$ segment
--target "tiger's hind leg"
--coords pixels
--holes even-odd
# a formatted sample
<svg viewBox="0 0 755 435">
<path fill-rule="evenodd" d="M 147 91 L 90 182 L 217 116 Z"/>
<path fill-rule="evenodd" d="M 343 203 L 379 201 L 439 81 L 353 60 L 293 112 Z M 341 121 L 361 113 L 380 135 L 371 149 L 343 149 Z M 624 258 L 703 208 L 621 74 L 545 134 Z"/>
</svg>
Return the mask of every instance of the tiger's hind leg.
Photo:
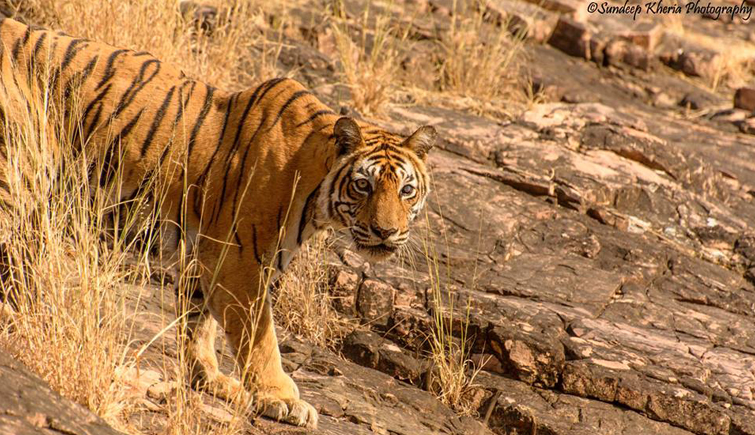
<svg viewBox="0 0 755 435">
<path fill-rule="evenodd" d="M 179 342 L 183 348 L 185 365 L 190 383 L 195 389 L 204 391 L 221 399 L 231 402 L 248 403 L 249 394 L 243 387 L 241 382 L 220 372 L 215 351 L 215 343 L 217 323 L 207 308 L 201 286 L 198 278 L 189 278 L 186 287 L 181 293 L 177 293 L 177 313 L 184 327 L 179 329 Z"/>
</svg>

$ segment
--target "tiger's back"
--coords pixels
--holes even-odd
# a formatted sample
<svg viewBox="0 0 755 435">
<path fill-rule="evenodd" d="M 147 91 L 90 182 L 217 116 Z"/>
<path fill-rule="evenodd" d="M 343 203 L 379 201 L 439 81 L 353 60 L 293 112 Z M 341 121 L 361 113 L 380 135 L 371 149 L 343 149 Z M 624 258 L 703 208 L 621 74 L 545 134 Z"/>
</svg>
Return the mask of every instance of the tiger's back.
<svg viewBox="0 0 755 435">
<path fill-rule="evenodd" d="M 31 110 L 33 117 L 45 117 L 38 109 L 46 97 L 70 120 L 80 124 L 80 133 L 72 142 L 86 151 L 96 169 L 91 182 L 103 187 L 113 182 L 121 169 L 118 179 L 120 197 L 112 200 L 126 202 L 143 193 L 144 188 L 157 177 L 165 192 L 161 213 L 164 218 L 190 228 L 190 233 L 204 232 L 224 240 L 228 236 L 211 228 L 227 228 L 239 209 L 241 196 L 258 197 L 266 201 L 254 210 L 277 210 L 284 206 L 293 189 L 294 172 L 306 176 L 323 177 L 324 165 L 312 174 L 301 174 L 310 162 L 331 158 L 320 154 L 328 149 L 314 147 L 302 154 L 298 148 L 304 141 L 315 142 L 327 140 L 331 132 L 324 129 L 335 121 L 334 113 L 293 80 L 277 79 L 250 90 L 232 94 L 221 91 L 184 75 L 180 70 L 155 58 L 148 53 L 122 49 L 5 19 L 0 24 L 0 75 L 3 115 L 12 122 L 22 122 Z M 274 243 L 266 234 L 278 232 L 265 227 L 281 224 L 261 215 L 255 217 L 259 246 Z M 177 230 L 167 246 L 174 245 L 178 237 Z M 283 192 L 278 196 L 265 195 L 271 190 Z M 266 248 L 257 246 L 258 253 Z"/>
</svg>

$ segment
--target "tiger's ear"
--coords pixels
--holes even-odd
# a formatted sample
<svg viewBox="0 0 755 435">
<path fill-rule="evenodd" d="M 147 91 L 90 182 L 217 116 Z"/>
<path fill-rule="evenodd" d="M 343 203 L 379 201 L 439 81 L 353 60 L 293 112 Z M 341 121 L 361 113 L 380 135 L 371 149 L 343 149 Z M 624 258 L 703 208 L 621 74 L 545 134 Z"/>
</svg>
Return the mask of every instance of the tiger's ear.
<svg viewBox="0 0 755 435">
<path fill-rule="evenodd" d="M 357 123 L 351 117 L 342 117 L 334 124 L 334 133 L 336 146 L 338 150 L 339 155 L 347 155 L 363 145 L 363 141 L 360 129 Z"/>
<path fill-rule="evenodd" d="M 419 157 L 425 161 L 428 152 L 434 145 L 437 137 L 437 133 L 434 127 L 430 126 L 422 126 L 403 142 L 403 146 L 410 149 Z"/>
</svg>

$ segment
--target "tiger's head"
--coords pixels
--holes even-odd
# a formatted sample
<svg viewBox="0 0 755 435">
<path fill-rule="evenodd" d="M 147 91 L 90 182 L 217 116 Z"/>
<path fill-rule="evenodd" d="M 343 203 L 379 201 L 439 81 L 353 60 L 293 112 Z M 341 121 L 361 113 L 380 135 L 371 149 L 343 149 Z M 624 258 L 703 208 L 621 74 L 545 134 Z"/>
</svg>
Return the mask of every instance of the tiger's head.
<svg viewBox="0 0 755 435">
<path fill-rule="evenodd" d="M 421 127 L 406 139 L 374 127 L 365 127 L 364 132 L 352 118 L 342 117 L 334 124 L 334 137 L 339 158 L 324 181 L 325 195 L 321 196 L 321 209 L 332 227 L 339 229 L 345 228 L 359 254 L 369 260 L 378 261 L 388 257 L 405 245 L 409 238 L 410 224 L 417 216 L 424 205 L 429 191 L 429 179 L 425 165 L 426 155 L 435 143 L 436 130 L 430 126 Z"/>
</svg>

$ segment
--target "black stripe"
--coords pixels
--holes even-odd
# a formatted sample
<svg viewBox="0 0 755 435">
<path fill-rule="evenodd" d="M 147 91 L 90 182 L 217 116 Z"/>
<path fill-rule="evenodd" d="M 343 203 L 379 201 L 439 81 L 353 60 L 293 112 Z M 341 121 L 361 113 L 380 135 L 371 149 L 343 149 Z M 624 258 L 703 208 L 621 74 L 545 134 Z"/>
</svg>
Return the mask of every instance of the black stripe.
<svg viewBox="0 0 755 435">
<path fill-rule="evenodd" d="M 113 66 L 116 59 L 119 55 L 127 52 L 128 50 L 123 49 L 119 49 L 111 53 L 107 61 L 106 67 L 101 80 L 96 87 L 95 90 L 97 90 L 106 84 L 115 74 L 115 70 Z"/>
<path fill-rule="evenodd" d="M 308 143 L 308 142 L 311 138 L 311 137 L 320 132 L 324 129 L 330 127 L 330 125 L 324 125 L 319 128 L 312 130 L 305 138 L 302 142 L 302 146 L 303 146 Z"/>
<path fill-rule="evenodd" d="M 257 232 L 256 227 L 253 223 L 252 226 L 252 242 L 253 244 L 254 256 L 258 264 L 262 265 L 262 261 L 260 255 L 258 251 L 257 240 Z"/>
<path fill-rule="evenodd" d="M 238 122 L 237 126 L 237 130 L 234 138 L 233 145 L 226 159 L 227 164 L 233 155 L 234 155 L 239 144 L 241 134 L 245 125 L 245 122 L 252 107 L 257 99 L 258 94 L 263 87 L 269 82 L 265 82 L 256 89 L 250 97 L 245 108 L 241 118 Z"/>
<path fill-rule="evenodd" d="M 33 52 L 31 59 L 31 61 L 36 61 L 37 59 L 38 54 L 42 47 L 44 42 L 49 34 L 47 32 L 43 32 L 36 42 L 34 47 Z"/>
<path fill-rule="evenodd" d="M 96 129 L 99 125 L 99 124 L 103 109 L 103 105 L 101 104 L 100 104 L 97 109 L 93 117 L 92 123 L 89 130 L 88 131 L 85 127 L 85 133 L 88 137 L 92 135 L 94 133 L 94 129 Z"/>
<path fill-rule="evenodd" d="M 251 108 L 256 101 L 261 101 L 269 90 L 270 90 L 287 79 L 277 78 L 265 82 L 255 89 L 248 102 L 241 119 L 239 121 L 233 144 L 226 158 L 226 174 L 224 177 L 223 186 L 220 197 L 221 203 L 217 215 L 212 219 L 216 221 L 219 217 L 225 197 L 227 187 L 228 177 L 230 173 L 230 165 L 233 157 L 238 150 L 240 138 L 242 130 L 245 125 L 245 121 Z M 239 174 L 239 185 L 241 184 L 247 153 L 248 155 L 248 146 L 242 164 L 242 168 Z M 266 120 L 262 119 L 256 131 L 249 143 L 250 145 L 254 137 Z M 238 193 L 238 187 L 234 197 L 234 214 Z M 258 99 L 256 96 L 260 94 Z"/>
<path fill-rule="evenodd" d="M 121 130 L 113 139 L 105 154 L 99 182 L 100 187 L 103 187 L 109 183 L 112 176 L 115 175 L 115 169 L 112 163 L 113 155 L 115 152 L 116 145 L 120 145 L 122 141 L 130 132 L 140 119 L 144 109 L 141 109 Z"/>
<path fill-rule="evenodd" d="M 100 115 L 102 108 L 101 100 L 107 95 L 112 87 L 112 84 L 108 84 L 88 105 L 85 111 L 82 119 L 85 125 L 85 133 L 89 134 L 96 128 L 99 121 Z M 86 120 L 89 114 L 94 108 L 99 103 L 98 111 L 90 124 L 88 130 L 86 127 Z"/>
<path fill-rule="evenodd" d="M 243 248 L 244 248 L 240 238 L 238 234 L 238 231 L 234 231 L 234 237 L 236 242 L 239 246 L 239 254 L 240 256 L 243 252 Z"/>
<path fill-rule="evenodd" d="M 182 118 L 184 110 L 190 99 L 193 94 L 194 89 L 196 85 L 195 81 L 189 82 L 188 81 L 183 83 L 179 89 L 179 108 L 174 119 L 173 124 L 174 129 Z M 181 101 L 181 97 L 183 96 L 183 92 L 186 85 L 191 84 L 188 93 L 183 101 Z"/>
<path fill-rule="evenodd" d="M 243 178 L 244 180 L 244 174 L 246 167 L 246 163 L 249 152 L 253 145 L 257 136 L 266 122 L 267 118 L 265 116 L 260 122 L 257 128 L 248 143 L 241 162 L 241 167 L 238 173 L 238 179 L 236 189 L 234 193 L 233 209 L 235 213 L 239 193 L 241 189 Z"/>
<path fill-rule="evenodd" d="M 81 79 L 81 84 L 84 85 L 82 84 L 87 81 L 93 70 L 96 65 L 99 58 L 99 55 L 95 55 L 85 67 L 83 71 L 83 73 L 80 79 Z"/>
<path fill-rule="evenodd" d="M 306 120 L 296 125 L 295 128 L 298 128 L 304 125 L 314 121 L 317 118 L 324 115 L 335 115 L 334 111 L 327 109 L 329 110 L 319 110 L 314 113 Z"/>
<path fill-rule="evenodd" d="M 165 116 L 168 107 L 172 99 L 173 94 L 177 86 L 170 87 L 170 89 L 157 112 L 146 137 L 141 147 L 140 155 L 143 159 L 147 153 L 156 133 L 159 128 L 162 121 Z"/>
<path fill-rule="evenodd" d="M 160 62 L 155 59 L 144 61 L 138 74 L 133 80 L 128 89 L 124 92 L 111 117 L 115 118 L 133 102 L 138 94 L 159 72 L 161 67 Z M 156 65 L 155 69 L 149 77 L 145 80 L 144 76 L 149 66 L 154 64 Z"/>
<path fill-rule="evenodd" d="M 69 98 L 70 98 L 73 91 L 73 87 L 79 85 L 83 85 L 83 84 L 91 73 L 96 63 L 98 57 L 96 55 L 85 67 L 84 69 L 72 75 L 65 85 L 64 90 L 63 97 L 64 95 L 64 101 L 68 102 Z"/>
<path fill-rule="evenodd" d="M 58 96 L 56 92 L 58 83 L 60 76 L 60 69 L 55 67 L 52 72 L 48 79 L 49 83 L 48 87 L 50 96 Z"/>
<path fill-rule="evenodd" d="M 280 120 L 283 114 L 287 109 L 293 103 L 300 98 L 307 95 L 312 95 L 309 91 L 304 90 L 300 90 L 291 95 L 287 101 L 283 105 L 280 109 L 277 115 L 269 129 L 272 129 Z"/>
<path fill-rule="evenodd" d="M 340 178 L 342 177 L 344 171 L 348 166 L 347 164 L 343 164 L 338 170 L 333 179 L 331 183 L 330 190 L 328 193 L 328 202 L 329 214 L 331 218 L 335 215 L 335 210 L 334 205 L 332 200 L 333 194 L 336 188 L 335 183 Z"/>
<path fill-rule="evenodd" d="M 305 203 L 299 223 L 297 238 L 297 245 L 301 246 L 303 242 L 302 238 L 304 229 L 309 221 L 313 218 L 314 214 L 314 207 L 317 205 L 313 203 L 317 198 L 321 185 L 318 185 L 308 196 Z"/>
<path fill-rule="evenodd" d="M 184 200 L 188 193 L 180 195 L 175 222 L 176 221 L 181 232 L 185 232 L 185 213 L 182 212 Z M 174 129 L 178 122 L 182 118 L 185 107 L 188 105 L 195 89 L 197 82 L 192 81 L 191 86 L 185 100 L 180 105 L 179 110 L 174 121 Z M 185 175 L 185 166 L 182 165 L 181 180 Z M 180 239 L 176 237 L 175 249 L 178 249 Z M 172 144 L 172 138 L 171 140 L 166 148 L 166 150 L 170 148 Z M 186 82 L 181 86 L 183 87 L 187 82 Z"/>
<path fill-rule="evenodd" d="M 231 95 L 227 106 L 221 133 L 214 151 L 210 159 L 203 172 L 198 179 L 196 184 L 201 187 L 203 187 L 206 178 L 214 162 L 217 155 L 221 149 L 231 114 L 232 113 L 234 104 L 239 94 L 235 94 Z M 220 200 L 217 197 L 213 203 L 213 208 L 209 216 L 215 216 L 215 208 Z M 195 209 L 197 206 L 195 203 Z"/>
<path fill-rule="evenodd" d="M 190 162 L 192 150 L 198 134 L 212 105 L 213 101 L 214 88 L 207 86 L 206 91 L 205 101 L 192 130 L 188 145 L 188 152 L 186 158 L 186 165 L 182 167 L 181 172 L 182 171 L 181 177 L 184 177 L 186 169 Z M 199 203 L 198 204 L 200 198 L 199 191 L 195 195 L 195 199 L 193 202 L 193 207 L 192 209 L 198 218 L 200 216 Z"/>
<path fill-rule="evenodd" d="M 64 88 L 64 92 L 63 96 L 65 104 L 64 107 L 64 119 L 68 119 L 69 113 L 73 108 L 74 102 L 70 101 L 75 86 L 81 87 L 86 81 L 91 74 L 95 66 L 99 56 L 96 56 L 91 59 L 84 69 L 76 73 L 69 79 Z M 86 121 L 82 117 L 81 121 Z M 80 120 L 76 120 L 77 124 Z"/>
<path fill-rule="evenodd" d="M 241 162 L 241 166 L 237 183 L 236 189 L 234 195 L 233 206 L 233 210 L 236 210 L 236 206 L 244 175 L 245 171 L 247 158 L 252 147 L 252 145 L 256 143 L 256 139 L 258 135 L 262 130 L 262 128 L 267 122 L 267 117 L 263 111 L 263 117 L 257 127 L 251 138 L 248 143 L 244 152 Z M 266 89 L 260 97 L 260 102 L 265 94 L 269 89 Z M 286 79 L 282 79 L 281 81 L 288 80 Z"/>
<path fill-rule="evenodd" d="M 82 39 L 73 39 L 69 44 L 65 52 L 63 60 L 61 64 L 60 69 L 61 73 L 65 71 L 76 55 L 80 50 L 86 47 L 86 40 Z M 85 44 L 81 46 L 81 44 Z"/>
<path fill-rule="evenodd" d="M 191 133 L 188 145 L 187 164 L 190 159 L 194 144 L 197 136 L 207 116 L 212 105 L 213 101 L 214 88 L 207 86 L 206 89 L 206 95 L 205 100 L 200 113 L 195 123 Z"/>
<path fill-rule="evenodd" d="M 19 38 L 16 42 L 12 51 L 12 56 L 13 60 L 18 61 L 18 57 L 23 46 L 25 46 L 29 39 L 31 34 L 31 27 L 27 27 L 22 38 Z"/>
<path fill-rule="evenodd" d="M 393 152 L 390 158 L 393 162 L 397 163 L 397 166 L 402 166 L 407 164 L 407 162 L 404 157 L 397 152 Z"/>
</svg>

